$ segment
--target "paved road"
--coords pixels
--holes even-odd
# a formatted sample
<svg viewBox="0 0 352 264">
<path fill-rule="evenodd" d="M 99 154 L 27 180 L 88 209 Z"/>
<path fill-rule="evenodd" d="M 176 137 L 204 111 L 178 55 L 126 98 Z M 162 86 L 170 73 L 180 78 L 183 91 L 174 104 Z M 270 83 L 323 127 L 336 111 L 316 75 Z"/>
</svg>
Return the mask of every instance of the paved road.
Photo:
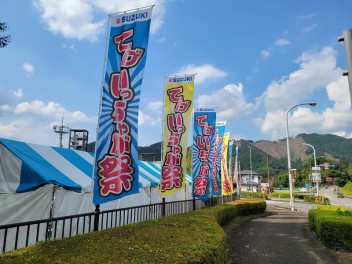
<svg viewBox="0 0 352 264">
<path fill-rule="evenodd" d="M 332 191 L 334 191 L 336 187 L 332 186 L 331 186 L 327 188 L 321 188 L 319 191 L 319 195 L 322 196 L 329 198 L 330 200 L 331 205 L 340 206 L 348 209 L 352 209 L 352 199 L 347 197 L 341 198 L 337 198 L 337 195 Z M 317 207 L 317 205 L 309 203 L 304 202 L 304 201 L 299 199 L 295 199 L 294 202 L 294 208 L 300 211 L 308 212 L 309 210 Z M 272 197 L 272 200 L 267 200 L 267 204 L 269 205 L 273 205 L 288 208 L 290 208 L 289 201 L 289 199 L 279 199 L 276 197 Z"/>
<path fill-rule="evenodd" d="M 295 264 L 338 263 L 337 258 L 327 250 L 322 247 L 318 247 L 315 241 L 315 236 L 310 232 L 308 224 L 307 213 L 303 211 L 291 211 L 286 208 L 268 205 L 267 211 L 273 214 L 264 218 L 256 219 L 246 222 L 235 228 L 231 232 L 228 239 L 231 261 L 231 263 L 261 264 L 262 263 L 285 264 Z"/>
<path fill-rule="evenodd" d="M 316 204 L 304 202 L 303 200 L 294 199 L 294 206 L 295 210 L 307 213 L 311 209 L 315 209 L 318 205 Z M 290 206 L 289 199 L 278 199 L 274 197 L 270 200 L 266 200 L 267 205 L 277 206 L 278 207 L 282 207 L 290 209 Z"/>
<path fill-rule="evenodd" d="M 352 199 L 349 198 L 345 196 L 344 198 L 338 198 L 336 194 L 334 191 L 338 187 L 332 186 L 331 186 L 327 188 L 323 188 L 319 190 L 319 194 L 322 196 L 327 197 L 329 198 L 332 205 L 341 206 L 350 209 L 352 209 Z"/>
</svg>

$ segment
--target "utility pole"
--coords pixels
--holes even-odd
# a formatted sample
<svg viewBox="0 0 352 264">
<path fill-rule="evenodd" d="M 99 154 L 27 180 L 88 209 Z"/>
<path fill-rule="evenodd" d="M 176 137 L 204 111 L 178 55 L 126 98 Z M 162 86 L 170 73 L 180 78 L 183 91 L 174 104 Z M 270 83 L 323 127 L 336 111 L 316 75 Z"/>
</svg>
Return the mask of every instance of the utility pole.
<svg viewBox="0 0 352 264">
<path fill-rule="evenodd" d="M 251 151 L 251 147 L 249 148 L 250 150 L 250 168 L 251 182 L 251 191 L 253 195 L 253 181 L 252 166 L 252 158 Z"/>
<path fill-rule="evenodd" d="M 267 155 L 267 171 L 268 185 L 268 195 L 270 195 L 270 180 L 269 165 L 269 155 Z"/>
<path fill-rule="evenodd" d="M 352 29 L 350 29 L 343 32 L 343 36 L 338 38 L 339 43 L 340 42 L 344 42 L 345 52 L 346 59 L 347 65 L 347 72 L 344 72 L 343 75 L 348 77 L 349 88 L 350 94 L 351 104 L 352 102 Z"/>
</svg>

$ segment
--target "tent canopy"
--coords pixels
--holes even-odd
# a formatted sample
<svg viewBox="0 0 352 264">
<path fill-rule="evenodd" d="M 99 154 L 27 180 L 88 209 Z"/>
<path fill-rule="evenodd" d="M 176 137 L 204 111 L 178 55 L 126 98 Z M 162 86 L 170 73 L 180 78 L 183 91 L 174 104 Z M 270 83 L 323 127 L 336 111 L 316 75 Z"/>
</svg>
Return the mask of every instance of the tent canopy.
<svg viewBox="0 0 352 264">
<path fill-rule="evenodd" d="M 15 193 L 31 191 L 47 184 L 54 184 L 69 190 L 77 192 L 89 192 L 91 191 L 94 154 L 82 151 L 27 143 L 0 138 L 0 193 Z M 139 188 L 155 187 L 159 184 L 161 171 L 160 165 L 150 162 L 139 161 Z M 186 180 L 188 184 L 191 184 L 192 178 L 188 174 Z"/>
</svg>

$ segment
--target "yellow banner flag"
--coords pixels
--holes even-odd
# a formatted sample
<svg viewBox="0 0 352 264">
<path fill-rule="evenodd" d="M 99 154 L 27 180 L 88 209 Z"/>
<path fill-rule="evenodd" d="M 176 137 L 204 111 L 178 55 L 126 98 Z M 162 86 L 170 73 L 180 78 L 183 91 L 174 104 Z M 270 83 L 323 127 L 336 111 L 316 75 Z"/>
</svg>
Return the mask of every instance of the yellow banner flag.
<svg viewBox="0 0 352 264">
<path fill-rule="evenodd" d="M 223 139 L 223 144 L 221 158 L 221 182 L 222 188 L 221 188 L 223 197 L 224 196 L 228 196 L 234 193 L 232 181 L 229 176 L 228 171 L 227 161 L 228 149 L 228 145 L 229 141 L 230 133 L 225 133 Z"/>
<path fill-rule="evenodd" d="M 162 195 L 165 196 L 183 189 L 185 188 L 186 180 L 186 157 L 188 137 L 189 131 L 191 131 L 190 126 L 193 102 L 194 90 L 194 75 L 185 75 L 181 76 L 165 77 L 165 84 L 164 110 L 163 125 L 163 155 L 160 185 L 159 184 L 159 189 Z"/>
</svg>

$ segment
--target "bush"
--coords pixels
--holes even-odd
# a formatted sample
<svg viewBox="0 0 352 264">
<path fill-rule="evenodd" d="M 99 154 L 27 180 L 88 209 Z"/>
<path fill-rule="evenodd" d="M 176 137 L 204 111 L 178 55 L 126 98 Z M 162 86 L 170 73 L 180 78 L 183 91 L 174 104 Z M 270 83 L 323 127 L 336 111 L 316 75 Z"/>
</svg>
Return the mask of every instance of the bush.
<svg viewBox="0 0 352 264">
<path fill-rule="evenodd" d="M 244 214 L 255 214 L 265 212 L 266 202 L 262 200 L 250 199 L 244 199 L 221 205 L 176 215 L 105 230 L 76 236 L 55 241 L 50 241 L 0 255 L 0 263 L 112 263 L 116 262 L 123 263 L 226 263 L 226 252 L 227 240 L 226 235 L 221 226 L 227 223 L 237 216 Z"/>
<path fill-rule="evenodd" d="M 348 182 L 344 185 L 345 186 L 341 188 L 341 192 L 344 194 L 351 195 L 352 193 L 352 182 Z"/>
<path fill-rule="evenodd" d="M 343 249 L 352 250 L 352 210 L 342 209 L 344 208 L 333 206 L 318 206 L 318 209 L 313 209 L 309 211 L 308 216 L 310 226 L 317 236 L 327 247 L 339 250 Z"/>
<path fill-rule="evenodd" d="M 267 194 L 257 193 L 259 192 L 252 192 L 245 191 L 241 192 L 241 197 L 246 198 L 260 198 L 267 199 Z"/>
<path fill-rule="evenodd" d="M 286 198 L 290 198 L 290 193 L 288 192 L 273 192 L 272 191 L 271 196 L 275 197 Z"/>
</svg>

